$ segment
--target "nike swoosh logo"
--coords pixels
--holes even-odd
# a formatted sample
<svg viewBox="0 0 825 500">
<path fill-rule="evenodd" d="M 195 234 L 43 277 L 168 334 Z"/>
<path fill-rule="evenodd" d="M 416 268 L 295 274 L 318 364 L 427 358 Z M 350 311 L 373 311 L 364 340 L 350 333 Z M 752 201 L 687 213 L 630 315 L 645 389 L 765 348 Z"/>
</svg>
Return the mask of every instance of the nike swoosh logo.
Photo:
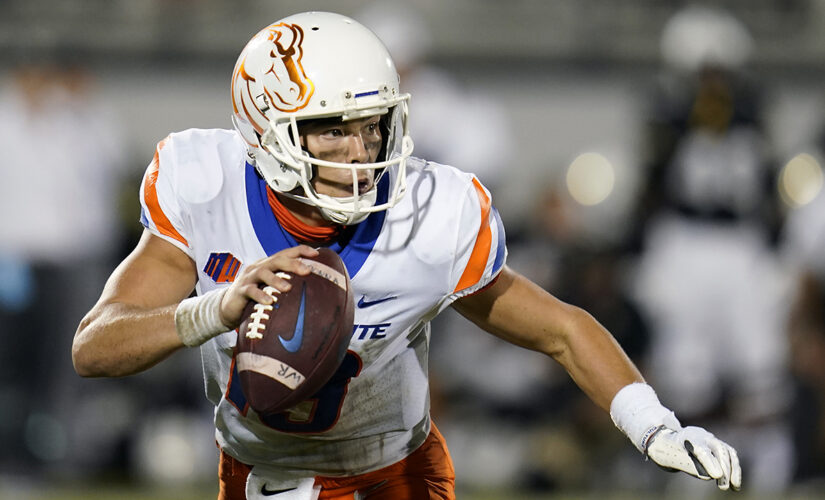
<svg viewBox="0 0 825 500">
<path fill-rule="evenodd" d="M 272 496 L 291 491 L 295 490 L 297 488 L 292 488 L 276 490 L 269 490 L 266 485 L 263 485 L 261 489 L 261 494 L 264 496 Z"/>
<path fill-rule="evenodd" d="M 304 283 L 302 290 L 301 300 L 299 308 L 298 315 L 292 338 L 290 340 L 286 340 L 279 334 L 279 340 L 282 345 L 288 352 L 293 353 L 297 352 L 302 344 L 304 329 L 306 294 L 306 284 Z"/>
<path fill-rule="evenodd" d="M 365 296 L 362 296 L 358 302 L 357 305 L 358 308 L 365 308 L 369 307 L 388 301 L 392 300 L 397 299 L 397 296 L 393 296 L 387 297 L 380 299 L 371 301 L 367 301 Z"/>
</svg>

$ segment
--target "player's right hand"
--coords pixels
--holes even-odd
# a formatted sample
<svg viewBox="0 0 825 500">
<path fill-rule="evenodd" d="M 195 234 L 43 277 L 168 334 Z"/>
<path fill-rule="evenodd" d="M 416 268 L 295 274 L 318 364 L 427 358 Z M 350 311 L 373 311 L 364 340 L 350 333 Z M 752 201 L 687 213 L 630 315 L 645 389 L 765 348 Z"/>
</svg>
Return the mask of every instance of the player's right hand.
<svg viewBox="0 0 825 500">
<path fill-rule="evenodd" d="M 700 427 L 688 427 L 678 430 L 671 429 L 663 426 L 650 440 L 645 451 L 646 455 L 661 467 L 673 471 L 682 471 L 704 480 L 715 480 L 720 490 L 740 490 L 742 474 L 737 453 L 734 448 L 718 439 L 711 433 Z"/>
<path fill-rule="evenodd" d="M 262 285 L 274 287 L 281 292 L 287 292 L 291 287 L 287 275 L 280 272 L 287 272 L 302 276 L 310 273 L 309 268 L 300 261 L 300 257 L 314 257 L 318 255 L 318 251 L 306 245 L 299 245 L 276 253 L 270 256 L 244 266 L 221 300 L 220 309 L 221 320 L 227 327 L 236 328 L 241 324 L 241 316 L 249 300 L 253 300 L 259 303 L 267 305 L 272 303 L 272 298 L 262 290 Z"/>
</svg>

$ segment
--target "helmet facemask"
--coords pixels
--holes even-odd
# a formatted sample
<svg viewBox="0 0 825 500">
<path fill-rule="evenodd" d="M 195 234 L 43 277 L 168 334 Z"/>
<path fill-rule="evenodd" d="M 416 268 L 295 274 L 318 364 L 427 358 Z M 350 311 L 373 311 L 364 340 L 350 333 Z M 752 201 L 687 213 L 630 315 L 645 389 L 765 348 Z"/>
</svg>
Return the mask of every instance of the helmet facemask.
<svg viewBox="0 0 825 500">
<path fill-rule="evenodd" d="M 406 160 L 412 152 L 413 144 L 407 133 L 407 102 L 406 97 L 390 109 L 384 109 L 379 124 L 382 135 L 382 144 L 376 163 L 343 163 L 324 160 L 315 157 L 300 144 L 300 124 L 294 115 L 270 121 L 270 126 L 260 138 L 261 149 L 255 156 L 256 162 L 277 162 L 278 168 L 284 175 L 270 181 L 263 169 L 259 167 L 260 172 L 274 189 L 295 200 L 317 207 L 326 219 L 337 224 L 350 225 L 359 223 L 372 213 L 385 210 L 396 204 L 404 195 L 406 188 Z M 338 197 L 318 193 L 313 185 L 318 166 L 346 170 L 351 174 L 352 196 Z M 359 173 L 370 170 L 373 175 L 373 185 L 367 192 L 359 193 Z M 390 187 L 386 201 L 377 205 L 379 182 L 388 175 Z M 344 120 L 370 117 L 376 113 L 374 109 L 365 109 L 343 117 Z M 293 186 L 284 182 L 282 177 L 294 178 Z"/>
</svg>

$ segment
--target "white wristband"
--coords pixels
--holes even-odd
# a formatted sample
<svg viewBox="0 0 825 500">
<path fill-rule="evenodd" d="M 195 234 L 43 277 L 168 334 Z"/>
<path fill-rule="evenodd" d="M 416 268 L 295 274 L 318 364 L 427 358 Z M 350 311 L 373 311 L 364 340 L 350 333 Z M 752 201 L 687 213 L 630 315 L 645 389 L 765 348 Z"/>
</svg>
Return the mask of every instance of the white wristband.
<svg viewBox="0 0 825 500">
<path fill-rule="evenodd" d="M 681 430 L 681 425 L 673 412 L 662 405 L 652 387 L 643 383 L 632 383 L 622 388 L 616 395 L 611 403 L 610 414 L 614 423 L 631 441 L 638 450 L 645 453 L 649 441 L 662 425 L 674 430 Z"/>
<path fill-rule="evenodd" d="M 177 333 L 182 342 L 189 347 L 198 346 L 219 334 L 231 330 L 220 320 L 220 303 L 227 288 L 213 290 L 202 295 L 185 299 L 178 306 L 175 312 L 175 321 Z"/>
</svg>

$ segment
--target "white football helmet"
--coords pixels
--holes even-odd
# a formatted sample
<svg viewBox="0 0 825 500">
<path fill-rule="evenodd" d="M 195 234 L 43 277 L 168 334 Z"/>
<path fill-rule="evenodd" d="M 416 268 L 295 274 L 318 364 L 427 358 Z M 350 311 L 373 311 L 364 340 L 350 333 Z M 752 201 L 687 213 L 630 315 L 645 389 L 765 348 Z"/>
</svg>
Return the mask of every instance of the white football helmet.
<svg viewBox="0 0 825 500">
<path fill-rule="evenodd" d="M 337 14 L 322 12 L 308 12 L 290 16 L 268 26 L 252 38 L 238 58 L 232 80 L 233 124 L 247 143 L 250 160 L 273 190 L 317 207 L 328 220 L 343 225 L 355 224 L 365 219 L 370 213 L 387 209 L 399 202 L 406 189 L 405 165 L 414 148 L 407 127 L 409 94 L 400 94 L 398 74 L 388 51 L 374 33 L 352 19 Z M 380 115 L 383 140 L 382 152 L 376 163 L 339 163 L 317 159 L 301 148 L 298 129 L 301 120 L 340 116 L 344 121 Z M 317 193 L 310 182 L 318 166 L 349 169 L 353 180 L 353 196 L 333 197 Z M 372 170 L 378 177 L 387 176 L 390 183 L 387 201 L 376 204 L 379 177 L 369 192 L 359 195 L 357 177 L 360 170 Z"/>
</svg>

